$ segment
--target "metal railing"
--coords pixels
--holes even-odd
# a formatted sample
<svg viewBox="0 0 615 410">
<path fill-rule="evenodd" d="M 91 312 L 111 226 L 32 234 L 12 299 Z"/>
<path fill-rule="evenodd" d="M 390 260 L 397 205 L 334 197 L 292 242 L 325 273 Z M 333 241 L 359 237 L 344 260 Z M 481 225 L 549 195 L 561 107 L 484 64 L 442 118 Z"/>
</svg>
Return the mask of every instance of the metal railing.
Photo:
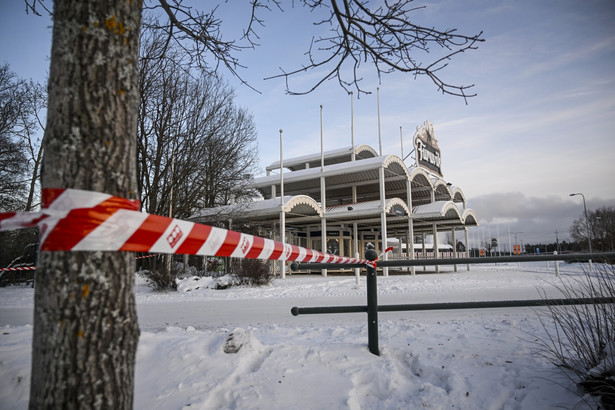
<svg viewBox="0 0 615 410">
<path fill-rule="evenodd" d="M 615 303 L 615 298 L 583 298 L 491 301 L 468 302 L 390 305 L 378 306 L 377 299 L 377 276 L 376 267 L 363 264 L 344 264 L 343 267 L 366 268 L 367 306 L 294 307 L 291 310 L 291 314 L 295 316 L 307 314 L 350 313 L 366 312 L 368 324 L 368 348 L 371 353 L 379 356 L 378 327 L 378 312 L 440 310 L 494 308 L 529 307 L 555 305 L 571 305 L 580 304 Z M 598 261 L 615 259 L 615 252 L 607 253 L 593 253 L 554 255 L 526 255 L 468 258 L 420 260 L 407 260 L 377 261 L 377 266 L 386 267 L 397 267 L 435 265 L 476 264 L 514 262 L 531 262 L 568 260 L 581 261 Z M 331 268 L 341 264 L 311 263 L 292 263 L 291 270 L 313 270 Z M 365 256 L 368 260 L 376 260 L 377 254 L 368 250 Z"/>
</svg>

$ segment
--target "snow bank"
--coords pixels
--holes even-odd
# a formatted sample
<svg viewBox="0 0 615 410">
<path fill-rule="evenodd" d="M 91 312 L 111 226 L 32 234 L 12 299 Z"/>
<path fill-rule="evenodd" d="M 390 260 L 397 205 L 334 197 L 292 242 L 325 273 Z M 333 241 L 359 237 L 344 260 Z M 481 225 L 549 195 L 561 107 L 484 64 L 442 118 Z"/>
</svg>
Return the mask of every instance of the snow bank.
<svg viewBox="0 0 615 410">
<path fill-rule="evenodd" d="M 592 408 L 579 396 L 573 381 L 536 353 L 534 340 L 544 332 L 535 313 L 529 308 L 379 313 L 379 336 L 381 356 L 372 355 L 367 348 L 366 314 L 318 315 L 291 317 L 291 306 L 340 305 L 365 302 L 364 277 L 358 287 L 354 277 L 293 276 L 264 287 L 236 287 L 223 290 L 211 289 L 209 279 L 181 281 L 178 292 L 154 293 L 140 282 L 137 293 L 138 313 L 142 332 L 137 353 L 135 408 L 140 409 L 412 409 L 416 408 L 507 409 Z M 549 283 L 555 280 L 554 272 L 543 266 L 510 265 L 473 268 L 471 272 L 378 277 L 379 303 L 538 298 L 538 286 L 550 293 Z M 31 326 L 18 323 L 19 314 L 32 308 L 32 288 L 4 288 L 0 293 L 0 409 L 26 409 L 29 391 Z M 236 353 L 225 353 L 224 347 L 230 332 L 239 335 L 241 347 Z M 579 273 L 568 265 L 563 275 L 574 275 Z"/>
</svg>

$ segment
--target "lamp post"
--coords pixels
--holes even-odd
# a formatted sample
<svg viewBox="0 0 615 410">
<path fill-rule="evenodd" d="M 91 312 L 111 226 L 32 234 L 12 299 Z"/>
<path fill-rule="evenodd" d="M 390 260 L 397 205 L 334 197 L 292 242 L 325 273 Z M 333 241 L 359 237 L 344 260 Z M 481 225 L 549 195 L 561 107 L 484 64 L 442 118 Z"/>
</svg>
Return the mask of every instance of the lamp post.
<svg viewBox="0 0 615 410">
<path fill-rule="evenodd" d="M 572 193 L 568 195 L 571 196 L 576 196 L 580 195 L 583 199 L 584 211 L 586 222 L 587 235 L 589 248 L 589 252 L 591 255 L 592 251 L 592 248 L 590 231 L 589 222 L 587 211 L 585 198 L 583 194 L 584 193 Z M 589 260 L 590 270 L 592 269 L 592 263 L 591 259 Z"/>
</svg>

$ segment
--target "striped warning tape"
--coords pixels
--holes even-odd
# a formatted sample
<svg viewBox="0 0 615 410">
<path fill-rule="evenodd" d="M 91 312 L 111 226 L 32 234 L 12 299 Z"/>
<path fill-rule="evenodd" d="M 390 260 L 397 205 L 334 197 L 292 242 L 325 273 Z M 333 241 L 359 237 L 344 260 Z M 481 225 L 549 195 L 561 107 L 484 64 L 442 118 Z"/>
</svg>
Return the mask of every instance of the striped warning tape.
<svg viewBox="0 0 615 410">
<path fill-rule="evenodd" d="M 22 267 L 4 268 L 0 268 L 0 272 L 5 271 L 16 271 L 31 270 L 35 270 L 38 268 L 35 266 L 28 266 L 26 267 Z M 154 254 L 152 255 L 148 255 L 136 257 L 135 259 L 141 259 L 154 257 L 160 255 L 158 254 Z"/>
<path fill-rule="evenodd" d="M 182 220 L 139 212 L 139 201 L 131 200 L 100 193 L 73 189 L 44 189 L 43 194 L 43 210 L 38 213 L 16 213 L 0 214 L 0 230 L 38 226 L 40 230 L 40 249 L 44 251 L 122 251 L 231 257 L 289 261 L 345 264 L 350 263 L 373 264 L 368 260 L 338 256 L 260 237 Z"/>
<path fill-rule="evenodd" d="M 0 268 L 0 272 L 5 271 L 16 271 L 31 270 L 35 270 L 37 269 L 36 266 L 28 266 L 26 267 L 22 267 L 4 268 Z"/>
<path fill-rule="evenodd" d="M 151 254 L 153 255 L 149 255 L 139 256 L 134 259 L 140 260 L 139 259 L 151 258 L 154 257 L 159 256 L 159 254 Z"/>
</svg>

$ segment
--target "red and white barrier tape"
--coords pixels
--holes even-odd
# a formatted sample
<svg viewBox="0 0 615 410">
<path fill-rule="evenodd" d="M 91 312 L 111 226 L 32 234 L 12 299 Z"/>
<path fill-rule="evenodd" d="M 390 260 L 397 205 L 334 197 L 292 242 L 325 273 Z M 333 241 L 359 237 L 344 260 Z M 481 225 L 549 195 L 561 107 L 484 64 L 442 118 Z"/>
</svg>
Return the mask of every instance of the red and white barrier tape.
<svg viewBox="0 0 615 410">
<path fill-rule="evenodd" d="M 29 266 L 27 267 L 23 267 L 5 268 L 0 268 L 0 272 L 5 271 L 14 271 L 31 270 L 35 270 L 37 269 L 36 266 Z"/>
<path fill-rule="evenodd" d="M 5 271 L 16 271 L 31 270 L 35 270 L 38 268 L 35 266 L 27 266 L 29 267 L 24 267 L 4 268 L 0 268 L 0 272 Z M 135 259 L 141 259 L 155 257 L 159 255 L 160 254 L 155 254 L 151 255 L 148 255 L 136 257 Z"/>
<path fill-rule="evenodd" d="M 138 259 L 136 260 L 148 258 L 159 256 L 159 254 L 153 254 L 151 255 L 139 256 L 134 259 Z"/>
<path fill-rule="evenodd" d="M 43 209 L 38 213 L 16 213 L 0 214 L 0 230 L 6 230 L 36 226 L 40 228 L 40 249 L 44 251 L 130 251 L 137 252 L 183 254 L 306 262 L 331 263 L 352 263 L 375 264 L 365 259 L 343 257 L 251 235 L 167 217 L 138 212 L 140 202 L 95 192 L 70 189 L 43 189 Z"/>
</svg>

